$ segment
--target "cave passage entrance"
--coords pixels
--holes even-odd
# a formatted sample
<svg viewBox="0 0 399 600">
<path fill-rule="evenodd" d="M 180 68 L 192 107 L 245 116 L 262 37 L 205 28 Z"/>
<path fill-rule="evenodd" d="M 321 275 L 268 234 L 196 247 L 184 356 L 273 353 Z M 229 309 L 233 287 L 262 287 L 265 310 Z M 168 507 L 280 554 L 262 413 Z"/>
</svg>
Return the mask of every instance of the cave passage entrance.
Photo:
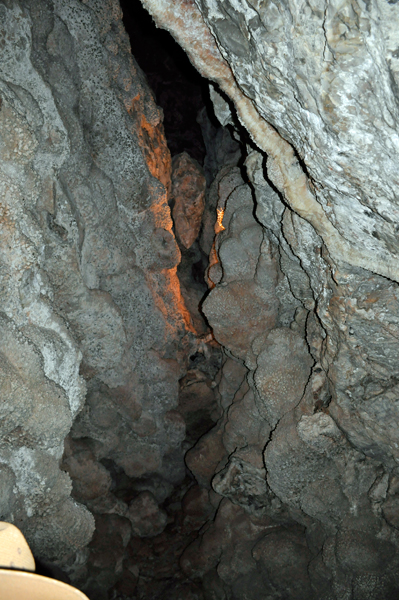
<svg viewBox="0 0 399 600">
<path fill-rule="evenodd" d="M 184 151 L 203 165 L 206 153 L 201 127 L 197 120 L 198 113 L 207 105 L 209 107 L 207 82 L 196 70 L 191 64 L 186 54 L 169 33 L 156 27 L 154 22 L 139 0 L 120 0 L 123 13 L 123 22 L 130 39 L 132 54 L 145 74 L 150 87 L 155 94 L 156 102 L 163 110 L 165 135 L 172 157 Z"/>
</svg>

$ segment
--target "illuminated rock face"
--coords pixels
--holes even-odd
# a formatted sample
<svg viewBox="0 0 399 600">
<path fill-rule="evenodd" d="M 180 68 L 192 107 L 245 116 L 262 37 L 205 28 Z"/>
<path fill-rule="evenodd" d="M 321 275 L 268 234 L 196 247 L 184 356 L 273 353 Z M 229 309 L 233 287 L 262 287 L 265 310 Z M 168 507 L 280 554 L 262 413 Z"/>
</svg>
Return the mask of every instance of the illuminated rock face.
<svg viewBox="0 0 399 600">
<path fill-rule="evenodd" d="M 175 232 L 177 237 L 186 250 L 191 247 L 199 235 L 205 203 L 205 195 L 206 183 L 205 178 L 198 163 L 194 160 L 185 152 L 173 158 L 172 185 L 172 198 L 174 202 L 173 211 L 173 217 Z"/>
<path fill-rule="evenodd" d="M 202 577 L 211 598 L 261 598 L 392 598 L 399 593 L 396 472 L 399 459 L 398 420 L 398 207 L 398 45 L 399 4 L 388 2 L 319 3 L 192 0 L 170 3 L 165 0 L 141 0 L 159 25 L 169 30 L 186 51 L 196 68 L 230 97 L 235 115 L 253 139 L 245 163 L 254 199 L 246 182 L 236 183 L 227 198 L 223 230 L 216 238 L 217 263 L 214 259 L 208 276 L 215 285 L 202 306 L 217 338 L 227 350 L 226 375 L 232 381 L 232 360 L 239 374 L 234 392 L 221 379 L 220 403 L 225 412 L 219 423 L 187 454 L 187 462 L 200 483 L 223 497 L 215 519 L 197 542 L 186 550 L 181 563 L 187 575 Z M 214 90 L 211 95 L 221 123 L 231 122 L 225 101 Z M 209 470 L 209 460 L 219 463 Z"/>
<path fill-rule="evenodd" d="M 209 136 L 205 175 L 210 186 L 203 209 L 203 178 L 197 168 L 189 212 L 180 195 L 176 221 L 190 220 L 190 230 L 180 229 L 183 248 L 212 254 L 207 276 L 212 289 L 201 306 L 226 354 L 219 374 L 196 367 L 216 349 L 194 336 L 207 330 L 199 316 L 194 326 L 181 296 L 177 268 L 180 259 L 167 200 L 172 190 L 171 161 L 163 133 L 161 115 L 130 51 L 116 0 L 27 0 L 0 4 L 0 51 L 1 327 L 0 516 L 22 527 L 37 556 L 65 567 L 75 583 L 100 599 L 121 579 L 120 593 L 129 598 L 137 583 L 141 597 L 229 600 L 380 600 L 399 597 L 398 356 L 397 163 L 399 4 L 389 2 L 309 4 L 222 0 L 142 0 L 159 24 L 171 31 L 203 75 L 217 84 L 210 94 L 221 124 L 241 122 L 253 141 L 247 145 L 245 171 L 237 168 L 237 148 L 227 134 Z M 186 454 L 186 463 L 197 480 L 184 497 L 182 441 L 206 432 Z M 190 295 L 190 277 L 183 281 L 192 314 L 201 286 Z M 233 116 L 219 89 L 232 100 Z M 172 540 L 165 528 L 173 514 Z M 172 496 L 167 512 L 159 505 Z M 217 208 L 224 214 L 215 225 Z"/>
<path fill-rule="evenodd" d="M 163 132 L 161 116 L 143 76 L 133 60 L 117 2 L 32 2 L 1 4 L 0 129 L 1 243 L 1 359 L 2 397 L 0 435 L 0 493 L 1 519 L 14 521 L 23 529 L 37 557 L 60 563 L 89 542 L 95 526 L 91 513 L 69 495 L 91 507 L 102 529 L 101 514 L 114 511 L 125 524 L 124 546 L 132 530 L 126 517 L 128 506 L 112 495 L 110 474 L 100 460 L 107 461 L 132 478 L 144 478 L 150 473 L 159 486 L 153 493 L 151 509 L 159 518 L 150 531 L 161 531 L 167 521 L 156 505 L 185 474 L 180 445 L 186 434 L 183 418 L 174 411 L 178 403 L 178 379 L 185 373 L 184 360 L 191 343 L 188 336 L 189 319 L 181 298 L 176 268 L 181 256 L 174 237 L 168 201 L 171 184 L 171 160 Z M 69 433 L 64 462 L 60 471 L 65 439 Z"/>
</svg>

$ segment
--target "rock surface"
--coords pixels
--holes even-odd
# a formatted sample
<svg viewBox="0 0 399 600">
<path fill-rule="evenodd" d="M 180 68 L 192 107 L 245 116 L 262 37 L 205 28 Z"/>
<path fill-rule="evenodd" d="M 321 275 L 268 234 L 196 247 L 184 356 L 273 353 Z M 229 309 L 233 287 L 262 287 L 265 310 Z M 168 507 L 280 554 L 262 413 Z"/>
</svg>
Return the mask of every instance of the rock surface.
<svg viewBox="0 0 399 600">
<path fill-rule="evenodd" d="M 171 188 L 171 157 L 164 137 L 161 114 L 141 72 L 132 58 L 118 2 L 32 1 L 0 3 L 1 41 L 0 92 L 1 282 L 1 358 L 2 400 L 0 433 L 1 491 L 1 519 L 13 521 L 22 528 L 37 558 L 63 566 L 76 583 L 87 581 L 87 546 L 94 532 L 94 512 L 97 532 L 91 547 L 92 557 L 99 553 L 96 540 L 113 527 L 110 520 L 115 519 L 123 529 L 123 543 L 108 584 L 119 572 L 134 520 L 139 533 L 155 536 L 166 524 L 166 515 L 157 506 L 185 476 L 182 445 L 185 435 L 185 422 L 178 412 L 179 379 L 186 373 L 186 358 L 195 340 L 181 293 L 176 271 L 181 256 L 174 237 L 168 201 Z M 138 485 L 133 505 L 149 495 L 154 516 L 142 515 L 113 494 L 116 470 L 129 480 L 147 481 L 145 493 Z"/>
<path fill-rule="evenodd" d="M 231 167 L 215 177 L 219 206 L 224 209 L 223 230 L 218 232 L 208 275 L 213 288 L 202 306 L 215 334 L 238 373 L 247 368 L 247 374 L 236 378 L 236 390 L 219 390 L 223 414 L 218 424 L 187 454 L 187 463 L 200 483 L 224 497 L 214 520 L 182 557 L 182 566 L 193 577 L 202 576 L 209 598 L 321 598 L 326 600 L 392 598 L 399 594 L 396 483 L 399 444 L 396 439 L 398 283 L 397 212 L 398 96 L 397 90 L 399 5 L 381 0 L 370 3 L 303 3 L 293 0 L 284 3 L 212 0 L 192 0 L 170 4 L 165 0 L 142 0 L 157 22 L 172 33 L 201 74 L 217 84 L 211 96 L 222 124 L 240 122 L 248 132 L 246 170 L 250 183 L 235 180 Z M 210 456 L 218 465 L 209 470 Z M 226 96 L 232 101 L 230 117 Z"/>
<path fill-rule="evenodd" d="M 174 202 L 172 214 L 176 236 L 186 249 L 190 248 L 199 235 L 203 213 L 205 205 L 205 196 L 206 182 L 203 174 L 200 165 L 186 153 L 174 157 L 172 163 L 172 201 Z"/>
<path fill-rule="evenodd" d="M 159 111 L 143 75 L 132 57 L 117 0 L 19 0 L 0 4 L 0 51 L 1 327 L 0 517 L 20 525 L 39 560 L 58 566 L 94 600 L 157 598 L 161 600 L 388 600 L 399 595 L 398 353 L 399 283 L 397 240 L 398 85 L 399 5 L 392 2 L 313 3 L 218 0 L 142 0 L 159 25 L 170 30 L 199 71 L 213 83 L 210 94 L 218 119 L 230 129 L 215 129 L 203 111 L 199 117 L 207 152 L 203 173 L 187 154 L 174 157 L 174 178 Z M 205 295 L 204 265 L 207 255 L 209 292 Z M 175 230 L 169 210 L 173 193 Z"/>
</svg>

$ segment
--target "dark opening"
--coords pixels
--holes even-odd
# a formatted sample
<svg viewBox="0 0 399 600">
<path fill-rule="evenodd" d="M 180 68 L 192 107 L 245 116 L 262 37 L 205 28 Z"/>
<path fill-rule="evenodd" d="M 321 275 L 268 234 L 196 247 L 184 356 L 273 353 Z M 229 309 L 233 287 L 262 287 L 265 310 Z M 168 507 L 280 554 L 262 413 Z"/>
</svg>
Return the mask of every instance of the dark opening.
<svg viewBox="0 0 399 600">
<path fill-rule="evenodd" d="M 168 32 L 157 28 L 149 13 L 143 8 L 139 0 L 120 0 L 123 13 L 123 22 L 130 39 L 132 54 L 145 74 L 150 87 L 155 95 L 157 104 L 164 110 L 164 125 L 166 138 L 172 157 L 177 154 L 186 151 L 202 165 L 206 152 L 200 126 L 196 120 L 198 113 L 205 105 L 208 94 L 207 88 L 208 83 L 196 70 L 191 64 L 186 54 Z"/>
</svg>

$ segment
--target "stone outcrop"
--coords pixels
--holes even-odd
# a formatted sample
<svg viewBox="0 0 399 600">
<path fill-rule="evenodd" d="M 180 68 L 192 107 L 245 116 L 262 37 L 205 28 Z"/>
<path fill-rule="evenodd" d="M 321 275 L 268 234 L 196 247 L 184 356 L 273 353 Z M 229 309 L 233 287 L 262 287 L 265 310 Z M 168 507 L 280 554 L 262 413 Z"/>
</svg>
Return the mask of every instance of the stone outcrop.
<svg viewBox="0 0 399 600">
<path fill-rule="evenodd" d="M 227 355 L 226 366 L 235 361 L 237 376 L 235 389 L 220 393 L 221 420 L 187 455 L 187 463 L 202 486 L 211 487 L 221 500 L 215 519 L 182 557 L 182 568 L 192 577 L 201 577 L 210 598 L 296 598 L 350 599 L 391 598 L 398 594 L 398 541 L 395 517 L 397 456 L 396 426 L 398 281 L 396 179 L 398 106 L 397 83 L 398 6 L 390 2 L 303 4 L 291 0 L 284 4 L 198 0 L 170 3 L 163 0 L 142 0 L 158 24 L 170 31 L 202 74 L 216 84 L 211 95 L 220 123 L 240 123 L 248 131 L 246 169 L 250 185 L 230 168 L 216 176 L 219 207 L 224 208 L 223 230 L 218 232 L 208 274 L 212 289 L 202 308 Z"/>
<path fill-rule="evenodd" d="M 1 355 L 2 399 L 0 435 L 1 491 L 1 518 L 19 524 L 39 559 L 66 565 L 75 581 L 84 581 L 84 550 L 94 533 L 94 512 L 98 531 L 108 531 L 107 519 L 120 519 L 124 549 L 133 530 L 145 535 L 154 535 L 166 526 L 166 516 L 157 506 L 186 475 L 180 443 L 185 439 L 185 422 L 177 411 L 180 378 L 186 373 L 186 357 L 194 343 L 190 319 L 181 296 L 176 270 L 181 255 L 174 237 L 168 201 L 171 188 L 171 157 L 163 134 L 162 119 L 144 77 L 132 58 L 117 2 L 39 2 L 35 0 L 1 4 L 0 128 L 1 246 Z M 113 494 L 115 470 L 141 482 L 130 505 Z M 60 470 L 66 436 L 65 455 Z"/>
<path fill-rule="evenodd" d="M 162 115 L 131 53 L 117 0 L 14 0 L 0 4 L 0 134 L 1 328 L 0 517 L 20 525 L 38 559 L 58 568 L 94 600 L 155 598 L 173 600 L 388 600 L 399 595 L 399 577 L 398 302 L 397 209 L 399 4 L 385 0 L 317 3 L 216 0 L 142 0 L 159 26 L 169 29 L 201 74 L 211 82 L 210 97 L 222 127 L 218 129 L 203 110 L 198 117 L 207 153 L 202 169 L 186 152 L 171 158 L 163 132 Z"/>
<path fill-rule="evenodd" d="M 205 178 L 199 165 L 186 153 L 182 153 L 181 155 L 175 156 L 172 162 L 172 192 L 173 210 L 172 214 L 176 236 L 185 248 L 189 249 L 198 237 L 200 230 L 205 203 L 205 195 L 206 183 Z"/>
</svg>

